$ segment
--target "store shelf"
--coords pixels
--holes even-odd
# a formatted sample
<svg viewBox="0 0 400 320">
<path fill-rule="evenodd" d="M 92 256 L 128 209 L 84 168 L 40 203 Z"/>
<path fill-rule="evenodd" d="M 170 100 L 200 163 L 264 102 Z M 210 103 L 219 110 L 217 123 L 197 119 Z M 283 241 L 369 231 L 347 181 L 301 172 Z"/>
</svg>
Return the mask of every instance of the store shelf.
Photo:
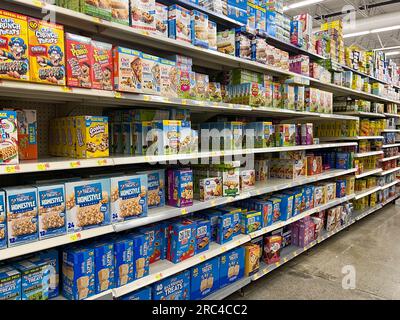
<svg viewBox="0 0 400 320">
<path fill-rule="evenodd" d="M 68 234 L 51 238 L 17 246 L 0 250 L 0 261 L 8 259 L 43 250 L 63 245 L 74 243 L 79 241 L 96 237 L 114 232 L 113 225 L 106 225 L 108 226 L 98 227 L 94 228 L 75 233 Z"/>
<path fill-rule="evenodd" d="M 338 147 L 351 146 L 356 145 L 356 143 L 326 143 L 315 145 L 306 145 L 287 147 L 259 148 L 249 149 L 204 152 L 189 154 L 166 155 L 148 156 L 131 156 L 127 155 L 119 156 L 111 156 L 107 158 L 83 159 L 77 159 L 54 157 L 43 158 L 38 160 L 25 160 L 16 165 L 4 165 L 0 166 L 0 175 L 36 172 L 64 170 L 83 168 L 90 168 L 108 166 L 114 166 L 132 164 L 136 164 L 155 163 L 171 161 L 186 160 L 202 158 L 208 158 L 224 156 L 246 155 L 247 154 L 280 152 L 300 150 L 306 150 Z"/>
<path fill-rule="evenodd" d="M 359 111 L 349 111 L 347 112 L 334 112 L 337 114 L 352 116 L 355 116 L 365 118 L 385 118 L 385 115 L 380 113 L 365 112 Z"/>
<path fill-rule="evenodd" d="M 357 174 L 355 175 L 356 179 L 362 178 L 368 176 L 375 174 L 380 173 L 382 172 L 382 168 L 377 168 L 379 169 L 374 169 L 366 170 L 362 173 L 357 175 Z"/>
<path fill-rule="evenodd" d="M 400 145 L 400 143 L 397 143 L 393 144 L 385 144 L 381 147 L 384 148 L 399 147 Z"/>
<path fill-rule="evenodd" d="M 320 141 L 341 141 L 339 140 L 346 141 L 350 141 L 369 140 L 373 140 L 384 139 L 384 137 L 382 136 L 355 136 L 351 137 L 319 137 Z"/>
<path fill-rule="evenodd" d="M 395 167 L 397 168 L 388 169 L 390 170 L 381 171 L 378 175 L 382 176 L 387 175 L 391 173 L 392 173 L 396 172 L 400 170 L 400 167 Z"/>
<path fill-rule="evenodd" d="M 223 288 L 222 288 L 211 294 L 202 299 L 203 300 L 221 300 L 229 296 L 247 285 L 251 283 L 251 277 L 245 277 Z"/>
<path fill-rule="evenodd" d="M 383 190 L 395 185 L 400 181 L 396 180 L 392 182 L 384 185 L 384 186 L 381 187 L 381 190 Z"/>
<path fill-rule="evenodd" d="M 369 195 L 382 189 L 381 188 L 380 186 L 375 186 L 377 187 L 370 188 L 366 190 L 360 192 L 356 192 L 354 199 L 357 200 L 364 197 Z"/>
<path fill-rule="evenodd" d="M 394 132 L 399 133 L 400 131 L 400 129 L 385 129 L 381 131 L 384 132 Z"/>
<path fill-rule="evenodd" d="M 356 158 L 366 157 L 378 155 L 383 154 L 383 151 L 371 151 L 369 152 L 359 153 L 355 153 L 354 156 Z"/>
<path fill-rule="evenodd" d="M 388 113 L 384 113 L 387 118 L 393 117 L 400 118 L 400 114 L 394 114 Z"/>
<path fill-rule="evenodd" d="M 396 156 L 389 157 L 380 159 L 380 161 L 384 162 L 387 161 L 394 160 L 400 158 L 400 155 L 396 155 Z"/>
</svg>

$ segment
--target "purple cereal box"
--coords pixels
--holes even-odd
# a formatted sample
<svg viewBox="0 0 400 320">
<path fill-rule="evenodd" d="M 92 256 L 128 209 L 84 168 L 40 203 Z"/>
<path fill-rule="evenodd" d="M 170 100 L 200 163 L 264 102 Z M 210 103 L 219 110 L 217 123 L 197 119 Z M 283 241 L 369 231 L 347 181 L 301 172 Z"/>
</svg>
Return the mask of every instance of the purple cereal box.
<svg viewBox="0 0 400 320">
<path fill-rule="evenodd" d="M 301 144 L 304 145 L 312 145 L 313 143 L 313 124 L 311 123 L 301 124 Z"/>
<path fill-rule="evenodd" d="M 168 172 L 168 205 L 178 207 L 185 207 L 193 205 L 193 174 L 191 169 L 169 169 Z"/>
</svg>

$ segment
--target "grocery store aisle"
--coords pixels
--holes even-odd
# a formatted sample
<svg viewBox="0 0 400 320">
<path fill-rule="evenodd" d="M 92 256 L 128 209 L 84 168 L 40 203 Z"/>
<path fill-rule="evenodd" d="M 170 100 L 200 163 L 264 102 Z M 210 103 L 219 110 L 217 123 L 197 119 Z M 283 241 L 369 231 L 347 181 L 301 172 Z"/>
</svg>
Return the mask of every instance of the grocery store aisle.
<svg viewBox="0 0 400 320">
<path fill-rule="evenodd" d="M 349 229 L 343 231 L 306 252 L 262 278 L 252 283 L 245 288 L 245 296 L 241 297 L 238 293 L 231 295 L 228 299 L 343 299 L 400 299 L 400 249 L 399 245 L 400 241 L 400 206 L 388 205 L 387 207 L 376 212 L 352 225 Z M 356 275 L 355 289 L 342 289 L 342 283 L 343 276 L 342 268 L 349 265 L 354 266 Z"/>
</svg>

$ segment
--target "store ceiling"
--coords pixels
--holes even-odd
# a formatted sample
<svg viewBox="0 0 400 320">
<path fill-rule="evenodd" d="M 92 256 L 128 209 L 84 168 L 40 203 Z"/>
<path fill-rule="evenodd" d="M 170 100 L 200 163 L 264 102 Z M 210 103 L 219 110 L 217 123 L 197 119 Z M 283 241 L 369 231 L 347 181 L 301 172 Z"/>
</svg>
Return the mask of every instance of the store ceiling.
<svg viewBox="0 0 400 320">
<path fill-rule="evenodd" d="M 398 21 L 400 25 L 400 1 L 394 1 L 382 0 L 378 1 L 364 0 L 325 0 L 319 3 L 286 11 L 286 14 L 293 16 L 302 13 L 307 12 L 313 16 L 316 20 L 314 20 L 314 27 L 318 27 L 320 25 L 321 17 L 329 21 L 345 17 L 347 10 L 354 8 L 356 9 L 355 18 L 357 22 L 361 19 L 369 18 L 391 13 L 398 12 L 399 16 Z M 365 49 L 374 49 L 384 47 L 400 46 L 400 29 L 390 31 L 365 35 L 356 37 L 346 38 L 345 41 L 346 45 L 350 45 L 355 44 L 360 46 Z M 287 5 L 300 2 L 299 0 L 291 0 L 287 1 Z M 391 57 L 400 62 L 400 55 Z M 366 6 L 371 6 L 370 8 L 366 8 Z"/>
</svg>

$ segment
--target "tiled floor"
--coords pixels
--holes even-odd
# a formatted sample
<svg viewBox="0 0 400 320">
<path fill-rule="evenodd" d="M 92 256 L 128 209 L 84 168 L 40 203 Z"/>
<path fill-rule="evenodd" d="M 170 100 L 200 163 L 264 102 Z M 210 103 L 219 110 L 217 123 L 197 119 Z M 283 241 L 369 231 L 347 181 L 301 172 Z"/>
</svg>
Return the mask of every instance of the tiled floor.
<svg viewBox="0 0 400 320">
<path fill-rule="evenodd" d="M 389 299 L 400 299 L 400 207 L 391 204 L 386 207 L 357 222 L 347 229 L 330 238 L 282 266 L 271 273 L 245 287 L 243 298 L 238 292 L 227 298 L 240 300 L 255 299 Z M 345 272 L 350 268 L 354 268 L 355 274 L 355 289 L 344 289 L 342 285 L 343 279 L 347 279 Z"/>
</svg>

